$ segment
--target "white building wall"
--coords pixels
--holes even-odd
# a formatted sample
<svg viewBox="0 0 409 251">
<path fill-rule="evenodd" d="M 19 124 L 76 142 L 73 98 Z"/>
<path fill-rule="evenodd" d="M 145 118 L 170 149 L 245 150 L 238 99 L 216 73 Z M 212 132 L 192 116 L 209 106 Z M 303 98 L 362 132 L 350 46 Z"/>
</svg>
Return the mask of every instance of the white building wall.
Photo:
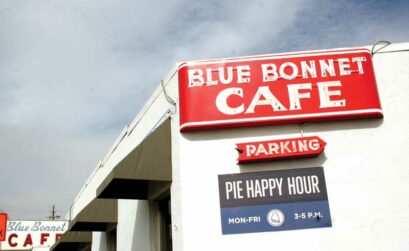
<svg viewBox="0 0 409 251">
<path fill-rule="evenodd" d="M 117 237 L 117 250 L 140 251 L 150 251 L 149 218 L 149 204 L 147 201 L 129 200 L 119 200 L 118 207 L 118 214 Z"/>
<path fill-rule="evenodd" d="M 180 251 L 237 250 L 406 250 L 409 246 L 409 204 L 407 200 L 409 196 L 409 167 L 409 112 L 409 43 L 388 46 L 384 51 L 407 50 L 399 52 L 377 53 L 373 58 L 378 87 L 385 119 L 376 119 L 314 123 L 304 126 L 304 136 L 318 136 L 328 143 L 324 152 L 319 158 L 281 161 L 238 166 L 236 162 L 238 155 L 235 149 L 235 143 L 294 137 L 300 137 L 300 125 L 287 125 L 187 133 L 180 135 L 177 128 L 173 128 L 173 147 L 178 147 L 178 151 L 173 153 L 174 163 L 179 164 L 173 170 L 172 199 L 174 242 L 174 250 Z M 333 227 L 326 228 L 228 235 L 222 235 L 218 183 L 218 175 L 223 174 L 311 167 L 323 166 L 325 175 Z M 177 116 L 172 125 L 178 126 Z"/>
<path fill-rule="evenodd" d="M 93 232 L 92 237 L 92 244 L 91 251 L 108 251 L 107 244 L 107 233 L 105 232 Z"/>
<path fill-rule="evenodd" d="M 114 228 L 112 232 L 112 230 L 108 232 L 93 232 L 91 250 L 94 251 L 116 251 L 116 233 Z"/>
<path fill-rule="evenodd" d="M 318 136 L 327 142 L 325 152 L 315 159 L 292 160 L 238 166 L 236 163 L 237 153 L 234 149 L 236 143 L 300 136 L 300 125 L 287 125 L 223 130 L 180 134 L 178 127 L 179 123 L 178 110 L 172 117 L 172 149 L 173 179 L 171 188 L 172 198 L 172 224 L 173 250 L 179 251 L 222 250 L 270 250 L 274 249 L 331 250 L 406 250 L 409 245 L 409 215 L 409 203 L 405 202 L 409 195 L 409 168 L 405 167 L 409 159 L 409 121 L 408 117 L 409 103 L 406 97 L 409 92 L 409 44 L 398 44 L 387 47 L 384 51 L 406 50 L 406 52 L 377 53 L 373 58 L 379 93 L 385 118 L 381 120 L 377 119 L 315 123 L 304 125 L 304 136 Z M 313 167 L 323 166 L 325 174 L 333 227 L 327 228 L 230 235 L 222 235 L 221 230 L 218 179 L 219 174 Z M 103 167 L 97 167 L 94 174 L 74 202 L 71 219 L 94 198 L 96 189 L 104 178 L 120 160 L 142 140 L 170 106 L 158 89 L 136 119 L 124 132 L 124 137 L 120 139 L 117 148 L 103 160 Z M 118 200 L 117 250 L 150 250 L 149 221 L 149 207 L 147 201 L 127 200 Z M 107 251 L 106 233 L 94 231 L 92 251 Z M 171 72 L 164 80 L 168 85 L 168 94 L 175 99 L 177 95 L 177 76 Z M 141 117 L 145 117 L 144 122 L 139 124 Z"/>
</svg>

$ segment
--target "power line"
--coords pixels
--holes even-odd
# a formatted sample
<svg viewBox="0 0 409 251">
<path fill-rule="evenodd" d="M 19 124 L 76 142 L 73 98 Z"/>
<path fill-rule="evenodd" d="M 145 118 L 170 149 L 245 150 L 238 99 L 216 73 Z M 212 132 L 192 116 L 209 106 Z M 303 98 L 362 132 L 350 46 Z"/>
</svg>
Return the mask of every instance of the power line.
<svg viewBox="0 0 409 251">
<path fill-rule="evenodd" d="M 48 217 L 47 218 L 54 221 L 55 220 L 60 218 L 60 216 L 56 214 L 55 205 L 52 205 L 52 210 L 50 211 L 51 215 Z"/>
</svg>

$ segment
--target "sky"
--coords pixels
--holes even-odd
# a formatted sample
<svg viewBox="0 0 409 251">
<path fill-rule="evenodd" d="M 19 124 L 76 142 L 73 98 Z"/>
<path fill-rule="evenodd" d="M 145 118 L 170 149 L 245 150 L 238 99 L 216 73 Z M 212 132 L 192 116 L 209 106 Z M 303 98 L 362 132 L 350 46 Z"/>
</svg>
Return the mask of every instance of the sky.
<svg viewBox="0 0 409 251">
<path fill-rule="evenodd" d="M 374 1 L 264 0 L 210 0 L 206 1 L 166 0 L 151 1 L 141 0 L 34 0 L 0 0 L 0 211 L 6 211 L 12 220 L 45 220 L 49 216 L 52 205 L 56 206 L 57 214 L 64 218 L 75 197 L 97 164 L 105 155 L 123 128 L 132 121 L 164 76 L 176 62 L 193 60 L 357 46 L 371 45 L 383 39 L 394 43 L 409 42 L 409 0 Z"/>
</svg>

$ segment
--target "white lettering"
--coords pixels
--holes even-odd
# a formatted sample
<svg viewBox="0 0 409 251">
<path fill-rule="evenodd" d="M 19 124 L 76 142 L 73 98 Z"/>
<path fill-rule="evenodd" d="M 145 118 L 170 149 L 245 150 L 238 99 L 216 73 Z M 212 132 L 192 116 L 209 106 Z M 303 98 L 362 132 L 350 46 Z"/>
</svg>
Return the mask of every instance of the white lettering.
<svg viewBox="0 0 409 251">
<path fill-rule="evenodd" d="M 299 194 L 297 195 L 316 193 L 320 193 L 319 184 L 319 180 L 317 176 L 315 175 L 312 175 L 308 176 L 303 176 L 289 177 L 287 178 L 288 190 L 288 194 L 290 195 L 294 195 Z"/>
<path fill-rule="evenodd" d="M 271 105 L 274 111 L 283 111 L 287 110 L 274 95 L 270 91 L 268 86 L 262 86 L 258 88 L 257 92 L 254 97 L 245 113 L 254 113 L 255 111 L 255 107 L 261 105 Z M 264 100 L 260 100 L 263 96 Z"/>
<path fill-rule="evenodd" d="M 258 156 L 261 154 L 267 155 L 268 153 L 263 144 L 259 144 L 257 151 L 255 155 Z"/>
<path fill-rule="evenodd" d="M 212 71 L 214 71 L 210 68 L 208 68 L 207 70 L 206 68 L 207 80 L 207 85 L 211 86 L 215 86 L 219 83 L 218 82 L 217 80 L 212 80 Z"/>
<path fill-rule="evenodd" d="M 264 179 L 246 180 L 246 192 L 247 198 L 256 198 L 268 196 L 275 196 L 275 192 L 277 193 L 276 196 L 281 196 L 282 194 L 282 188 L 283 178 L 271 178 L 269 179 Z"/>
<path fill-rule="evenodd" d="M 225 185 L 226 195 L 226 199 L 229 200 L 230 198 L 230 194 L 233 190 L 233 183 L 231 182 L 226 182 Z"/>
<path fill-rule="evenodd" d="M 311 150 L 315 151 L 319 149 L 320 145 L 318 139 L 313 139 L 309 141 L 308 145 Z"/>
<path fill-rule="evenodd" d="M 274 81 L 278 79 L 277 68 L 278 67 L 274 64 L 262 64 L 261 66 L 262 68 L 263 82 L 269 82 Z"/>
<path fill-rule="evenodd" d="M 238 66 L 236 67 L 237 71 L 237 83 L 249 83 L 250 81 L 250 66 L 248 65 L 244 65 L 242 66 Z"/>
<path fill-rule="evenodd" d="M 269 143 L 268 146 L 269 150 L 269 154 L 274 154 L 272 153 L 278 154 L 279 152 L 279 145 L 275 143 Z"/>
<path fill-rule="evenodd" d="M 289 80 L 291 80 L 297 77 L 298 73 L 298 69 L 296 65 L 294 63 L 290 62 L 283 63 L 280 67 L 279 71 L 282 78 Z M 291 74 L 287 74 L 285 69 L 289 67 L 290 69 L 291 67 Z"/>
<path fill-rule="evenodd" d="M 205 82 L 203 76 L 203 71 L 199 69 L 192 69 L 188 70 L 188 81 L 189 81 L 188 85 L 189 87 L 202 86 L 204 83 Z"/>
<path fill-rule="evenodd" d="M 308 146 L 306 140 L 299 140 L 298 143 L 298 147 L 300 151 L 300 152 L 307 151 L 308 151 Z"/>
<path fill-rule="evenodd" d="M 219 70 L 219 78 L 221 83 L 224 84 L 228 84 L 232 82 L 233 78 L 233 67 L 227 67 L 227 78 L 225 75 L 225 68 L 223 67 L 221 67 L 217 70 Z"/>
<path fill-rule="evenodd" d="M 359 74 L 364 74 L 363 62 L 368 60 L 364 57 L 357 57 L 313 60 L 294 62 L 289 61 L 283 62 L 279 65 L 273 63 L 261 64 L 262 82 L 272 82 L 281 78 L 287 80 L 292 80 L 298 77 L 304 79 L 322 77 L 348 76 L 356 72 Z M 242 84 L 251 82 L 251 74 L 253 69 L 248 65 L 238 65 L 236 66 L 223 66 L 210 68 L 189 69 L 187 70 L 188 76 L 188 87 L 209 86 L 215 86 L 220 83 L 224 85 L 233 83 Z M 337 67 L 334 66 L 334 62 L 337 62 Z"/>
<path fill-rule="evenodd" d="M 246 152 L 248 157 L 249 157 L 254 154 L 255 154 L 256 150 L 256 146 L 249 144 L 247 145 L 246 146 Z"/>
<path fill-rule="evenodd" d="M 340 90 L 336 90 L 330 91 L 329 88 L 332 87 L 341 87 L 342 85 L 340 81 L 329 81 L 327 82 L 319 82 L 317 83 L 319 92 L 320 102 L 320 108 L 337 107 L 343 107 L 347 104 L 346 103 L 345 99 L 337 100 L 332 100 L 331 97 L 334 96 L 338 96 L 342 95 Z"/>
<path fill-rule="evenodd" d="M 294 177 L 289 177 L 287 178 L 288 190 L 288 194 L 291 195 L 295 194 L 296 193 L 295 190 L 295 182 Z"/>
<path fill-rule="evenodd" d="M 363 69 L 362 62 L 365 62 L 366 60 L 366 58 L 364 57 L 354 57 L 352 58 L 352 62 L 353 62 L 357 63 L 358 69 L 359 74 L 363 74 L 364 73 Z"/>
<path fill-rule="evenodd" d="M 313 176 L 311 176 L 313 191 L 313 193 L 320 193 L 319 184 L 319 180 L 317 176 L 315 175 Z"/>
<path fill-rule="evenodd" d="M 317 77 L 317 75 L 315 61 L 311 60 L 310 60 L 308 66 L 307 62 L 303 61 L 301 61 L 301 65 L 302 73 L 303 78 L 308 78 L 308 72 L 310 75 L 310 77 L 315 78 Z"/>
<path fill-rule="evenodd" d="M 333 59 L 329 59 L 328 62 L 328 63 L 324 60 L 319 60 L 321 71 L 321 75 L 322 77 L 326 77 L 328 72 L 329 76 L 335 76 L 335 70 L 334 66 Z"/>
<path fill-rule="evenodd" d="M 234 108 L 229 106 L 227 103 L 227 99 L 232 95 L 236 95 L 242 98 L 243 96 L 243 90 L 240 88 L 228 88 L 220 92 L 216 98 L 216 106 L 220 112 L 221 112 L 227 115 L 232 115 L 242 113 L 244 110 L 244 105 L 242 104 L 239 106 Z"/>
<path fill-rule="evenodd" d="M 231 195 L 233 195 L 233 199 L 242 199 L 243 197 L 242 192 L 243 190 L 242 185 L 242 181 L 227 181 L 225 184 L 226 195 L 226 199 L 229 200 Z"/>
<path fill-rule="evenodd" d="M 351 73 L 350 67 L 349 60 L 348 58 L 339 58 L 338 61 L 340 73 L 341 76 L 348 75 L 352 74 Z"/>
<path fill-rule="evenodd" d="M 310 83 L 305 83 L 307 84 L 294 84 L 288 85 L 288 92 L 290 104 L 290 110 L 301 110 L 302 108 L 301 109 L 300 99 L 304 98 L 305 99 L 309 99 L 310 97 L 310 93 L 308 92 L 301 93 L 298 91 L 303 90 L 311 90 L 311 88 L 312 88 Z"/>
</svg>

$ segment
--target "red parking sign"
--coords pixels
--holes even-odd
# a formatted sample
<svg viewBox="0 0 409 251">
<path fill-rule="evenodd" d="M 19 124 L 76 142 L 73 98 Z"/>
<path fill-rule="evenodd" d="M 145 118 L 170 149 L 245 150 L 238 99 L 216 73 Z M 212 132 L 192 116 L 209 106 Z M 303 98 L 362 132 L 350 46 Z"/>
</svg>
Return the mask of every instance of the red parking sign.
<svg viewBox="0 0 409 251">
<path fill-rule="evenodd" d="M 327 143 L 317 136 L 309 136 L 311 137 L 288 138 L 265 141 L 253 142 L 245 142 L 236 144 L 236 148 L 239 152 L 238 164 L 241 164 L 264 161 L 283 159 L 297 158 L 316 157 L 323 151 Z"/>
</svg>

